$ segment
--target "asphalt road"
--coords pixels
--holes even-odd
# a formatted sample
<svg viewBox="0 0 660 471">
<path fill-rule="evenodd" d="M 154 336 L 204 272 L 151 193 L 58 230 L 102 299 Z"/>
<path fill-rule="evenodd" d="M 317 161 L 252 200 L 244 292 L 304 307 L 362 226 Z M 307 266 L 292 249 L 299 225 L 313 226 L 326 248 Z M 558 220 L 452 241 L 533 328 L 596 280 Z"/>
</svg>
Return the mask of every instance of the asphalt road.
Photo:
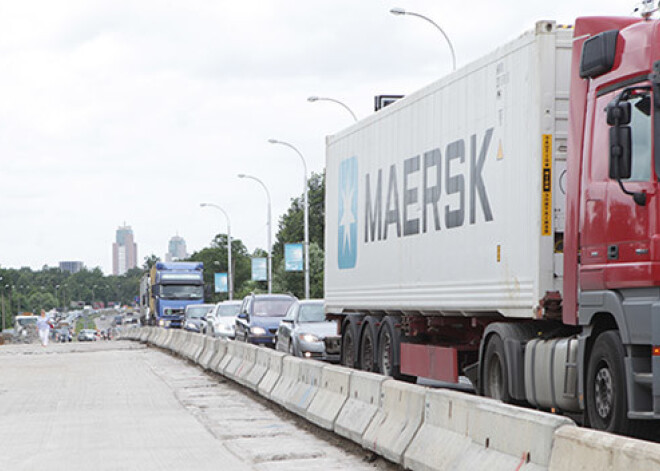
<svg viewBox="0 0 660 471">
<path fill-rule="evenodd" d="M 355 445 L 303 422 L 296 417 L 238 386 L 171 355 L 136 343 L 114 341 L 70 344 L 0 346 L 0 470 L 215 470 L 327 470 L 398 469 L 380 458 L 372 462 L 371 455 Z"/>
</svg>

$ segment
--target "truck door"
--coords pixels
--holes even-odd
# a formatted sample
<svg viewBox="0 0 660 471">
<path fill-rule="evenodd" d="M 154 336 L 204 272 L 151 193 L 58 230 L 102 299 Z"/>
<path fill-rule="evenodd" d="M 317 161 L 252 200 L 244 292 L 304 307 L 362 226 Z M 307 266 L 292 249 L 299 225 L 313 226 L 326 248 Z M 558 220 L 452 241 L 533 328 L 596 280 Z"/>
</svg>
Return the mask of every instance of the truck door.
<svg viewBox="0 0 660 471">
<path fill-rule="evenodd" d="M 650 92 L 643 92 L 632 97 L 629 101 L 631 105 L 631 118 L 630 125 L 632 137 L 632 170 L 630 178 L 622 179 L 626 191 L 646 193 L 646 205 L 641 205 L 636 203 L 631 196 L 623 192 L 617 180 L 609 179 L 607 191 L 607 220 L 606 224 L 607 244 L 607 267 L 605 275 L 605 288 L 611 289 L 649 285 L 652 279 L 650 246 L 653 229 L 650 215 L 656 212 L 657 201 L 655 197 L 656 177 L 653 173 L 652 157 L 653 139 L 652 98 Z M 615 97 L 610 95 L 597 106 L 596 110 L 602 110 Z M 605 157 L 609 161 L 609 137 L 603 141 L 608 142 L 608 152 Z M 602 128 L 609 134 L 609 125 Z M 605 119 L 605 112 L 600 111 L 601 118 Z"/>
<path fill-rule="evenodd" d="M 653 128 L 651 96 L 647 93 L 636 95 L 631 99 L 632 169 L 631 177 L 622 181 L 627 191 L 647 193 L 646 205 L 641 206 L 621 190 L 618 181 L 609 177 L 609 139 L 610 127 L 607 123 L 605 108 L 622 90 L 618 90 L 597 97 L 593 112 L 590 145 L 590 161 L 583 174 L 584 195 L 580 237 L 580 285 L 583 290 L 624 288 L 643 285 L 643 281 L 650 282 L 650 244 L 652 229 L 650 216 L 656 208 L 655 189 L 655 176 L 652 169 L 652 142 Z"/>
</svg>

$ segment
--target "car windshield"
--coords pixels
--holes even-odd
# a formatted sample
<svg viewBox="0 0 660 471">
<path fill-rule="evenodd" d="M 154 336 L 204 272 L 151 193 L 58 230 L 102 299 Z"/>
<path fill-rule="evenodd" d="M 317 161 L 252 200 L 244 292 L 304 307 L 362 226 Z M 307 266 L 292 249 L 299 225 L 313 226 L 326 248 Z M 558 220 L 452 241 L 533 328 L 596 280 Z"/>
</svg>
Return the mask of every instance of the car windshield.
<svg viewBox="0 0 660 471">
<path fill-rule="evenodd" d="M 314 304 L 301 304 L 300 309 L 299 318 L 299 322 L 322 322 L 326 320 L 325 318 L 324 305 L 321 303 Z"/>
<path fill-rule="evenodd" d="M 223 305 L 219 306 L 217 313 L 218 317 L 231 317 L 235 316 L 239 313 L 240 309 L 240 304 L 237 304 L 233 305 Z"/>
<path fill-rule="evenodd" d="M 18 323 L 22 326 L 32 325 L 36 325 L 37 321 L 37 317 L 35 316 L 36 317 L 31 317 L 22 319 L 18 319 Z"/>
<path fill-rule="evenodd" d="M 160 296 L 165 299 L 202 299 L 203 295 L 203 286 L 178 285 L 161 285 Z"/>
<path fill-rule="evenodd" d="M 295 300 L 293 299 L 256 299 L 254 302 L 254 307 L 253 312 L 256 317 L 283 317 L 286 313 L 288 309 Z"/>
<path fill-rule="evenodd" d="M 209 307 L 207 306 L 196 306 L 194 307 L 190 306 L 187 308 L 186 317 L 189 318 L 200 318 L 204 317 L 205 314 L 209 312 Z"/>
</svg>

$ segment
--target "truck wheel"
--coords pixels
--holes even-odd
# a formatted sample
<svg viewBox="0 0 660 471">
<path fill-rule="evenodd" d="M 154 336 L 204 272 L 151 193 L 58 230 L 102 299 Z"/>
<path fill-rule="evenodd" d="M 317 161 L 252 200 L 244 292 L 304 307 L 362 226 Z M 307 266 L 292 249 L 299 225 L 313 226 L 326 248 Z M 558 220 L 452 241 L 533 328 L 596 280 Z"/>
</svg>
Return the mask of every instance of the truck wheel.
<svg viewBox="0 0 660 471">
<path fill-rule="evenodd" d="M 356 368 L 355 347 L 355 342 L 356 336 L 354 323 L 349 321 L 346 326 L 342 336 L 341 351 L 341 365 L 351 368 Z"/>
<path fill-rule="evenodd" d="M 397 340 L 393 331 L 392 327 L 389 322 L 383 322 L 379 337 L 378 348 L 378 355 L 380 368 L 380 372 L 384 375 L 399 379 L 400 375 L 400 369 L 398 363 L 395 358 L 395 343 Z"/>
<path fill-rule="evenodd" d="M 493 335 L 488 343 L 485 353 L 482 383 L 484 388 L 484 394 L 485 396 L 500 400 L 506 403 L 511 402 L 511 397 L 508 388 L 508 374 L 503 342 L 499 335 Z"/>
<path fill-rule="evenodd" d="M 376 338 L 374 320 L 369 317 L 364 323 L 363 331 L 360 343 L 360 364 L 363 371 L 373 372 L 377 371 L 377 363 L 376 356 L 377 352 L 376 347 Z"/>
<path fill-rule="evenodd" d="M 611 330 L 602 333 L 596 338 L 589 358 L 587 374 L 586 409 L 590 426 L 595 429 L 614 433 L 625 434 L 629 433 L 631 428 L 631 422 L 627 417 L 627 396 L 624 363 L 625 352 L 617 331 Z"/>
</svg>

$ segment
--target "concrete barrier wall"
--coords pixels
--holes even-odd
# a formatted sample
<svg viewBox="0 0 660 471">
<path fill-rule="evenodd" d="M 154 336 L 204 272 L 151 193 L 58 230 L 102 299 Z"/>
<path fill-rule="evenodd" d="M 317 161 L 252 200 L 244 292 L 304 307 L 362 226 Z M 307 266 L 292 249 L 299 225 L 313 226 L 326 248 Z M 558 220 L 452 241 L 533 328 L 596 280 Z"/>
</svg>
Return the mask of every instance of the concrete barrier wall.
<svg viewBox="0 0 660 471">
<path fill-rule="evenodd" d="M 211 360 L 215 354 L 217 350 L 219 341 L 217 339 L 210 337 L 206 337 L 206 345 L 204 351 L 200 355 L 198 359 L 198 364 L 205 369 L 209 369 L 209 365 Z"/>
<path fill-rule="evenodd" d="M 167 349 L 171 350 L 172 340 L 174 330 L 172 329 L 167 329 L 166 332 L 162 347 L 166 349 Z"/>
<path fill-rule="evenodd" d="M 362 437 L 362 446 L 379 454 L 396 463 L 402 463 L 403 455 L 422 422 L 424 414 L 426 388 L 389 379 L 382 383 L 381 400 L 381 406 Z"/>
<path fill-rule="evenodd" d="M 249 374 L 254 367 L 256 362 L 257 352 L 260 350 L 265 350 L 264 348 L 249 344 L 246 344 L 246 348 L 243 354 L 243 360 L 234 373 L 234 380 L 238 382 L 239 384 L 246 385 L 246 379 Z"/>
<path fill-rule="evenodd" d="M 255 391 L 268 370 L 271 360 L 271 354 L 272 350 L 264 348 L 256 349 L 256 354 L 254 364 L 249 373 L 244 378 L 244 385 Z"/>
<path fill-rule="evenodd" d="M 324 363 L 313 360 L 302 361 L 299 367 L 296 381 L 290 390 L 288 396 L 285 400 L 284 405 L 286 408 L 299 415 L 305 416 L 307 409 L 319 390 Z"/>
<path fill-rule="evenodd" d="M 153 328 L 152 327 L 148 327 L 144 329 L 143 330 L 140 334 L 139 339 L 140 342 L 146 342 L 148 336 Z"/>
<path fill-rule="evenodd" d="M 197 362 L 205 347 L 206 343 L 207 337 L 201 334 L 195 333 L 192 334 L 193 340 L 193 347 L 191 357 L 191 361 Z"/>
<path fill-rule="evenodd" d="M 232 357 L 227 364 L 223 370 L 223 374 L 233 380 L 235 380 L 236 376 L 236 372 L 239 368 L 243 362 L 248 348 L 248 344 L 243 342 L 234 342 L 234 345 Z"/>
<path fill-rule="evenodd" d="M 282 369 L 279 379 L 273 388 L 269 398 L 284 407 L 286 407 L 286 403 L 289 398 L 292 389 L 297 385 L 299 369 L 304 360 L 288 355 L 283 358 Z"/>
<path fill-rule="evenodd" d="M 491 399 L 467 395 L 456 391 L 438 390 L 427 390 L 425 400 L 424 422 L 405 453 L 403 462 L 404 467 L 417 470 L 469 470 L 481 467 L 491 470 L 510 470 L 525 465 L 524 469 L 548 469 L 555 430 L 564 425 L 574 425 L 571 419 L 507 405 Z M 442 442 L 442 447 L 433 446 Z"/>
<path fill-rule="evenodd" d="M 362 437 L 367 428 L 380 408 L 382 383 L 388 378 L 377 374 L 359 371 L 352 371 L 349 382 L 349 396 L 344 406 L 339 413 L 335 422 L 334 431 L 340 435 L 350 439 L 355 442 L 362 443 Z"/>
<path fill-rule="evenodd" d="M 234 358 L 238 342 L 229 340 L 227 343 L 227 348 L 225 353 L 222 359 L 215 370 L 218 373 L 223 374 L 227 366 Z"/>
<path fill-rule="evenodd" d="M 553 448 L 549 467 L 549 471 L 578 470 L 582 471 L 637 470 L 649 471 L 660 469 L 660 444 L 617 436 L 607 433 L 570 426 L 564 426 L 555 431 Z"/>
<path fill-rule="evenodd" d="M 219 367 L 225 355 L 226 355 L 229 342 L 225 339 L 216 339 L 217 343 L 217 349 L 214 355 L 210 360 L 208 369 L 215 372 L 220 372 Z"/>
<path fill-rule="evenodd" d="M 268 350 L 269 360 L 268 368 L 256 388 L 258 393 L 263 396 L 270 399 L 273 390 L 277 383 L 279 382 L 283 365 L 283 360 L 288 355 L 282 352 L 272 351 Z"/>
<path fill-rule="evenodd" d="M 336 419 L 348 399 L 351 370 L 337 366 L 325 365 L 322 371 L 321 379 L 318 391 L 306 410 L 305 417 L 310 421 L 328 430 L 333 430 Z"/>
</svg>

